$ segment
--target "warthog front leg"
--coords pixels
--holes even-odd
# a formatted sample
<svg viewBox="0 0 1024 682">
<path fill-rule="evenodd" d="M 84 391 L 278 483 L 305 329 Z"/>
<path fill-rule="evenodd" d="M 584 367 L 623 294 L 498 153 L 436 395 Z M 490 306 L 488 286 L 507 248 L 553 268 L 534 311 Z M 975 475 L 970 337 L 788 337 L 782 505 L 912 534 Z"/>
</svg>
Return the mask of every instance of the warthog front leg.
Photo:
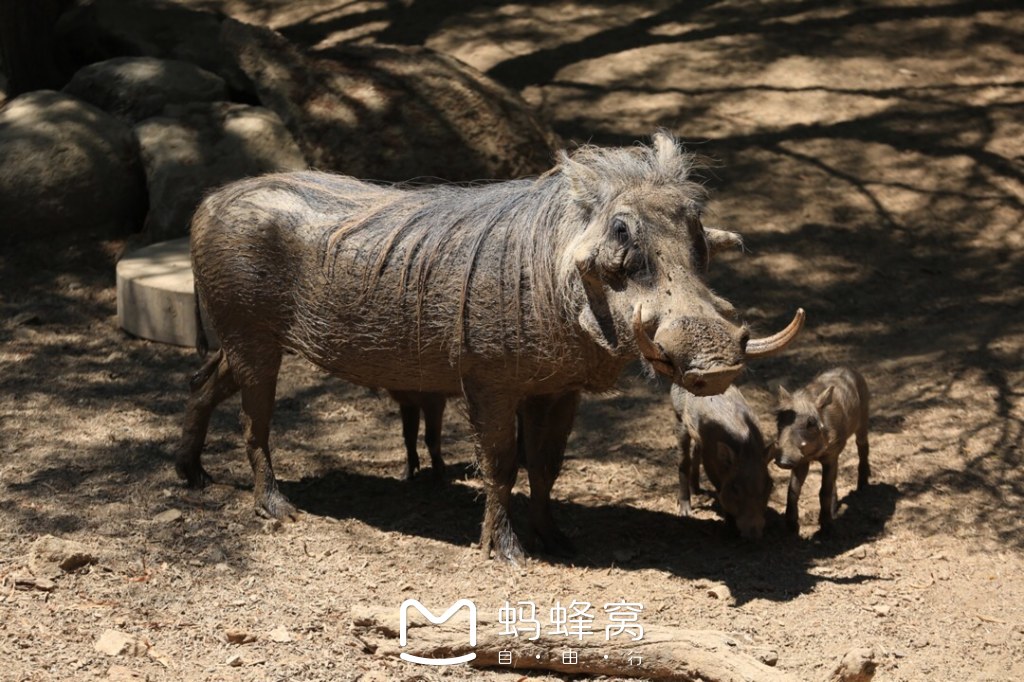
<svg viewBox="0 0 1024 682">
<path fill-rule="evenodd" d="M 693 458 L 695 446 L 693 440 L 685 426 L 680 425 L 678 438 L 680 451 L 680 457 L 678 469 L 679 489 L 678 498 L 680 514 L 684 517 L 692 517 L 692 508 L 691 501 L 692 493 L 700 489 L 694 485 L 692 470 L 695 464 Z M 699 473 L 699 463 L 697 469 Z M 699 458 L 695 461 L 699 462 Z"/>
<path fill-rule="evenodd" d="M 790 478 L 787 495 L 787 503 L 785 515 L 787 527 L 794 533 L 799 531 L 800 524 L 799 503 L 799 499 L 804 482 L 809 471 L 810 461 L 804 461 L 793 468 Z"/>
<path fill-rule="evenodd" d="M 190 384 L 191 393 L 186 409 L 181 443 L 177 452 L 175 468 L 179 476 L 186 481 L 189 487 L 200 488 L 212 483 L 212 478 L 201 465 L 201 454 L 207 433 L 211 415 L 216 406 L 239 390 L 226 358 L 222 351 L 218 351 L 206 361 L 201 369 L 194 375 Z"/>
<path fill-rule="evenodd" d="M 575 391 L 559 395 L 530 397 L 524 401 L 519 411 L 522 454 L 528 471 L 531 493 L 529 511 L 531 530 L 546 552 L 559 555 L 567 555 L 574 552 L 572 542 L 556 525 L 551 508 L 550 493 L 562 467 L 565 449 L 574 421 L 580 400 L 580 393 Z"/>
<path fill-rule="evenodd" d="M 857 490 L 863 490 L 868 486 L 870 475 L 869 450 L 868 433 L 866 419 L 864 425 L 856 432 L 856 444 L 859 458 L 858 471 L 858 479 Z"/>
<path fill-rule="evenodd" d="M 820 507 L 819 520 L 819 528 L 822 533 L 827 533 L 831 531 L 838 504 L 836 487 L 838 470 L 838 454 L 833 455 L 826 455 L 822 460 L 821 486 L 819 492 L 819 503 Z"/>
<path fill-rule="evenodd" d="M 512 528 L 509 513 L 511 495 L 518 472 L 518 463 L 516 443 L 516 399 L 509 396 L 495 395 L 494 389 L 488 386 L 476 388 L 467 380 L 463 385 L 469 419 L 478 437 L 478 457 L 486 492 L 485 510 L 480 543 L 482 553 L 487 557 L 494 549 L 495 557 L 513 563 L 520 563 L 525 559 L 521 545 Z"/>
</svg>

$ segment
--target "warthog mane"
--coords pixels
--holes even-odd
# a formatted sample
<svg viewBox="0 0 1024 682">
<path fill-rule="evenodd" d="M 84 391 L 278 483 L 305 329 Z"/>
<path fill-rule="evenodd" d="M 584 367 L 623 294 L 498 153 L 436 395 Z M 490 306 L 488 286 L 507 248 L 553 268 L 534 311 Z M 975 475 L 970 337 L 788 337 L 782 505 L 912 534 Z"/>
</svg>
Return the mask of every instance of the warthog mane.
<svg viewBox="0 0 1024 682">
<path fill-rule="evenodd" d="M 572 240 L 583 232 L 591 216 L 618 194 L 629 189 L 673 185 L 687 201 L 702 205 L 706 200 L 705 188 L 692 177 L 700 167 L 695 158 L 673 141 L 667 145 L 601 148 L 586 145 L 570 153 L 561 153 L 556 166 L 541 177 L 470 185 L 411 186 L 407 185 L 366 186 L 366 200 L 324 233 L 323 265 L 330 280 L 340 251 L 357 248 L 365 265 L 355 297 L 373 298 L 379 286 L 398 286 L 399 292 L 387 292 L 389 301 L 415 294 L 417 330 L 430 310 L 430 287 L 458 282 L 459 303 L 449 331 L 450 339 L 477 347 L 496 343 L 517 354 L 523 338 L 545 339 L 541 348 L 532 343 L 529 352 L 559 355 L 586 299 L 572 253 Z M 344 200 L 333 192 L 329 175 L 292 173 L 289 188 L 311 206 L 332 206 L 352 199 L 352 186 L 347 184 Z M 500 318 L 501 337 L 473 335 L 470 297 L 476 302 L 487 297 L 486 309 Z M 495 329 L 493 318 L 487 326 Z"/>
</svg>

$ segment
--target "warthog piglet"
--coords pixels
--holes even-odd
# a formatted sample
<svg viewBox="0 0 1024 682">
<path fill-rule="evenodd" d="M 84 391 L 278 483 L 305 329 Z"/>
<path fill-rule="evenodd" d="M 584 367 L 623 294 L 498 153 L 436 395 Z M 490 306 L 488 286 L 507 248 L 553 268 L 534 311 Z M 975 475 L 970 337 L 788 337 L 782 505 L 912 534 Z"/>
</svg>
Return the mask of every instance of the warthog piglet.
<svg viewBox="0 0 1024 682">
<path fill-rule="evenodd" d="M 822 480 L 819 494 L 820 504 L 819 526 L 824 532 L 830 528 L 837 509 L 836 482 L 839 456 L 851 434 L 855 434 L 859 458 L 858 491 L 867 485 L 870 472 L 868 434 L 869 393 L 864 378 L 856 371 L 844 367 L 823 372 L 807 385 L 791 394 L 780 385 L 777 416 L 778 432 L 778 453 L 775 461 L 779 467 L 792 470 L 787 497 L 786 520 L 791 530 L 799 530 L 799 496 L 811 462 L 820 461 L 822 465 Z"/>
<path fill-rule="evenodd" d="M 738 389 L 731 385 L 721 396 L 697 397 L 674 385 L 671 391 L 681 452 L 679 471 L 680 491 L 679 495 L 680 509 L 683 516 L 691 515 L 691 490 L 699 491 L 700 470 L 702 462 L 707 476 L 717 490 L 719 502 L 728 522 L 734 525 L 744 538 L 758 539 L 762 536 L 765 523 L 765 514 L 772 487 L 768 466 L 775 454 L 775 444 L 766 444 L 757 419 Z"/>
</svg>

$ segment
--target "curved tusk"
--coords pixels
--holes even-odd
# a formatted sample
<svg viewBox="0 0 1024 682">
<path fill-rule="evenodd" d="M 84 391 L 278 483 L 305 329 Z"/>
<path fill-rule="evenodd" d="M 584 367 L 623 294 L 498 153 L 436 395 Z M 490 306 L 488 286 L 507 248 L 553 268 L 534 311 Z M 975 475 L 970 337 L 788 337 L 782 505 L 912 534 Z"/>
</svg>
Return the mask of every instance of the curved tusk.
<svg viewBox="0 0 1024 682">
<path fill-rule="evenodd" d="M 802 328 L 805 318 L 805 312 L 803 308 L 799 308 L 790 324 L 783 330 L 769 337 L 751 340 L 746 344 L 745 355 L 746 359 L 755 359 L 769 356 L 782 350 L 793 341 Z"/>
<path fill-rule="evenodd" d="M 663 349 L 656 345 L 646 332 L 642 323 L 642 305 L 638 305 L 633 320 L 633 329 L 636 339 L 637 344 L 642 355 L 649 359 L 656 359 L 667 361 L 668 358 Z"/>
</svg>

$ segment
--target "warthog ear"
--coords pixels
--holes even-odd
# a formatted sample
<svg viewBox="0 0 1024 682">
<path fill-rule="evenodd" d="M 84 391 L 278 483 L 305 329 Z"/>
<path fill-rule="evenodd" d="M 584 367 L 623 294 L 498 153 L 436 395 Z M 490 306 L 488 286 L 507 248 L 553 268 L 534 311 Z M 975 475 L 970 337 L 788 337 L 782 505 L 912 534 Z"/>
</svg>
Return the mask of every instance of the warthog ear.
<svg viewBox="0 0 1024 682">
<path fill-rule="evenodd" d="M 830 385 L 819 394 L 816 401 L 816 407 L 820 410 L 827 406 L 832 401 L 834 390 L 834 386 Z"/>
<path fill-rule="evenodd" d="M 569 182 L 571 194 L 577 204 L 589 211 L 599 202 L 599 181 L 598 174 L 591 168 L 575 159 L 562 150 L 559 155 L 559 165 Z M 585 150 L 577 153 L 586 154 Z"/>
<path fill-rule="evenodd" d="M 654 157 L 658 170 L 663 179 L 669 179 L 673 181 L 686 180 L 694 163 L 694 156 L 684 151 L 673 135 L 662 128 L 652 135 Z"/>
<path fill-rule="evenodd" d="M 735 232 L 705 226 L 704 230 L 709 250 L 709 255 L 712 257 L 720 251 L 732 248 L 738 248 L 742 250 L 744 246 L 742 236 Z"/>
<path fill-rule="evenodd" d="M 777 398 L 779 410 L 791 408 L 792 404 L 792 395 L 786 390 L 784 386 L 779 385 Z"/>
<path fill-rule="evenodd" d="M 673 136 L 667 130 L 661 129 L 653 134 L 652 139 L 655 152 L 659 164 L 664 168 L 668 168 L 674 163 L 680 155 L 680 150 Z"/>
</svg>

